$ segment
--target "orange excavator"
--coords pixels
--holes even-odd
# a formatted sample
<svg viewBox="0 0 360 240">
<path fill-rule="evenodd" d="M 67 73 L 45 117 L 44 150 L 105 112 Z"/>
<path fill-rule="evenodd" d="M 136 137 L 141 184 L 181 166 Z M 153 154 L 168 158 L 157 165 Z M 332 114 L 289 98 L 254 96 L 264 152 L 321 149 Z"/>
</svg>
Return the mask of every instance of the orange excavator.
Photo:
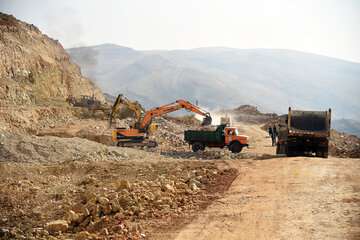
<svg viewBox="0 0 360 240">
<path fill-rule="evenodd" d="M 211 124 L 212 120 L 210 113 L 191 103 L 185 100 L 178 100 L 172 103 L 164 105 L 159 107 L 153 108 L 145 112 L 139 103 L 130 101 L 122 95 L 119 95 L 116 100 L 112 108 L 110 116 L 109 125 L 111 127 L 113 118 L 122 104 L 126 106 L 135 113 L 135 122 L 128 128 L 116 128 L 112 130 L 112 141 L 118 146 L 139 146 L 156 147 L 157 143 L 153 141 L 145 141 L 148 137 L 157 127 L 156 125 L 152 123 L 153 118 L 161 116 L 178 110 L 183 109 L 193 112 L 200 115 L 204 117 L 202 124 L 203 126 Z"/>
</svg>

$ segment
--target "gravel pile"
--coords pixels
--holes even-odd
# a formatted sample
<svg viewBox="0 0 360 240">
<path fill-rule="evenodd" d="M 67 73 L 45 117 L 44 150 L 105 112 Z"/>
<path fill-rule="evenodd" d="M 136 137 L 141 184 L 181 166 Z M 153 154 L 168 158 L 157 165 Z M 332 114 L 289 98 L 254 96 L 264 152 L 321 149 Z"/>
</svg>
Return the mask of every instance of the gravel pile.
<svg viewBox="0 0 360 240">
<path fill-rule="evenodd" d="M 0 162 L 32 162 L 30 163 L 39 162 L 43 163 L 69 161 L 91 161 L 114 160 L 124 160 L 129 159 L 129 155 L 122 149 L 111 147 L 95 142 L 79 138 L 63 138 L 51 136 L 42 136 L 44 137 L 11 134 L 2 132 L 0 135 Z"/>
<path fill-rule="evenodd" d="M 347 158 L 345 157 L 356 158 L 360 158 L 360 139 L 356 136 L 343 133 L 340 133 L 334 130 L 332 130 L 330 139 L 329 148 L 330 154 L 333 156 L 342 157 Z"/>
<path fill-rule="evenodd" d="M 64 162 L 59 164 L 41 165 L 4 165 L 4 175 L 0 177 L 0 233 L 8 239 L 151 239 L 151 233 L 163 228 L 177 227 L 168 225 L 175 219 L 186 218 L 204 208 L 230 186 L 237 173 L 236 169 L 218 169 L 215 164 L 203 162 L 175 162 L 139 163 L 126 161 L 122 162 Z"/>
</svg>

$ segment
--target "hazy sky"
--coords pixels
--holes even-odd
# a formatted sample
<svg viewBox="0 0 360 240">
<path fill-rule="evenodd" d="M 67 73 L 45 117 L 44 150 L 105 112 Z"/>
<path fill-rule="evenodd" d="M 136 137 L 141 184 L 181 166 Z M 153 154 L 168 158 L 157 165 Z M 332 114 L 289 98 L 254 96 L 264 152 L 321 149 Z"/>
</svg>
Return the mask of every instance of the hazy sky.
<svg viewBox="0 0 360 240">
<path fill-rule="evenodd" d="M 360 0 L 239 0 L 102 0 L 0 0 L 0 11 L 13 14 L 20 19 L 35 24 L 45 33 L 61 42 L 67 48 L 77 46 L 113 43 L 142 50 L 155 49 L 181 49 L 214 46 L 223 46 L 237 48 L 280 48 L 291 49 L 315 53 L 360 62 Z"/>
</svg>

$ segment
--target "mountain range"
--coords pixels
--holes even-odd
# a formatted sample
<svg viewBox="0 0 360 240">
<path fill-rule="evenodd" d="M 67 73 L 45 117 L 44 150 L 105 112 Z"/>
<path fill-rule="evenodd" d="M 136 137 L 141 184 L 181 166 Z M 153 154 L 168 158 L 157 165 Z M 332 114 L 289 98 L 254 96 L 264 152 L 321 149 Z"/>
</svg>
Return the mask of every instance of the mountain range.
<svg viewBox="0 0 360 240">
<path fill-rule="evenodd" d="M 137 99 L 146 107 L 158 106 L 182 98 L 195 102 L 210 109 L 228 108 L 246 104 L 256 105 L 264 112 L 286 113 L 288 107 L 303 109 L 325 110 L 332 107 L 333 116 L 337 119 L 350 119 L 360 122 L 360 63 L 352 62 L 314 54 L 290 50 L 276 49 L 239 49 L 219 47 L 203 48 L 184 50 L 165 50 L 141 51 L 130 48 L 112 44 L 102 45 L 67 49 L 73 61 L 80 65 L 83 74 L 93 80 L 103 91 L 113 95 L 122 93 L 133 99 Z"/>
</svg>

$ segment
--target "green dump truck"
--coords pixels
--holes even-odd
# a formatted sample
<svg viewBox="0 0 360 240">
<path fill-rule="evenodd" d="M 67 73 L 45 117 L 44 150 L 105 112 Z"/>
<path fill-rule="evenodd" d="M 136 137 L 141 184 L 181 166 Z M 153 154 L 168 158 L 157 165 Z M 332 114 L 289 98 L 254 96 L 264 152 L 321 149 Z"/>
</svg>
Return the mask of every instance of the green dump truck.
<svg viewBox="0 0 360 240">
<path fill-rule="evenodd" d="M 311 111 L 293 110 L 289 107 L 288 113 L 283 124 L 279 125 L 277 146 L 276 150 L 277 154 L 284 154 L 288 156 L 311 155 L 315 154 L 317 156 L 327 158 L 328 156 L 328 149 L 330 133 L 331 115 L 331 108 L 327 111 Z"/>
<path fill-rule="evenodd" d="M 242 148 L 248 146 L 248 136 L 239 134 L 237 128 L 233 127 L 227 127 L 226 124 L 218 125 L 215 130 L 189 130 L 185 131 L 184 136 L 184 140 L 192 146 L 192 150 L 195 152 L 202 150 L 205 150 L 205 147 L 217 147 L 221 148 L 228 147 L 229 150 L 234 153 L 238 153 L 241 152 Z"/>
</svg>

